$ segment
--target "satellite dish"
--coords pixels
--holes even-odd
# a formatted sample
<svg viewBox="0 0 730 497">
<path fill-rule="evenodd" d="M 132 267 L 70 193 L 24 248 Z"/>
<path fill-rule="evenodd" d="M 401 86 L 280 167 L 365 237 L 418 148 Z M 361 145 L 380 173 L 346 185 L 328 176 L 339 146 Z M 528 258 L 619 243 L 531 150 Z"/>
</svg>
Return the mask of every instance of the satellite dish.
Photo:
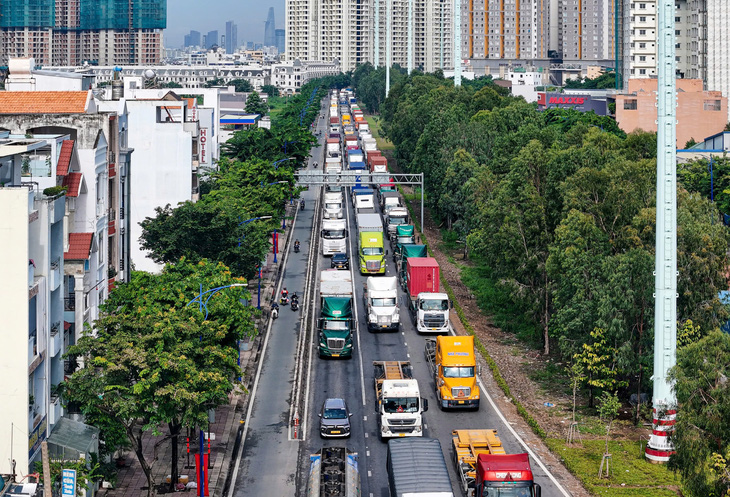
<svg viewBox="0 0 730 497">
<path fill-rule="evenodd" d="M 154 78 L 156 75 L 155 71 L 151 69 L 148 69 L 143 72 L 145 78 L 150 79 Z"/>
</svg>

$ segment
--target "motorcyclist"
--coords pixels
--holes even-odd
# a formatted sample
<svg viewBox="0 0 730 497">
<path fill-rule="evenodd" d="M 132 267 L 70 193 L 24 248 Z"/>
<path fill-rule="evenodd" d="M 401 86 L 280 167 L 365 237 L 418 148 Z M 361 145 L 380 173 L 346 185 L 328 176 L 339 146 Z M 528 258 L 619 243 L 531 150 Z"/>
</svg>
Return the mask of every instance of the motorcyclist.
<svg viewBox="0 0 730 497">
<path fill-rule="evenodd" d="M 298 303 L 298 296 L 296 292 L 295 291 L 292 295 L 291 300 L 293 301 L 297 301 Z"/>
<path fill-rule="evenodd" d="M 295 250 L 298 251 L 299 251 L 300 247 L 300 241 L 297 239 L 294 243 Z"/>
<path fill-rule="evenodd" d="M 300 203 L 301 209 L 302 210 L 304 210 L 305 206 L 305 202 L 303 198 Z"/>
<path fill-rule="evenodd" d="M 288 300 L 288 295 L 289 293 L 285 286 L 281 292 L 281 299 L 285 301 Z"/>
</svg>

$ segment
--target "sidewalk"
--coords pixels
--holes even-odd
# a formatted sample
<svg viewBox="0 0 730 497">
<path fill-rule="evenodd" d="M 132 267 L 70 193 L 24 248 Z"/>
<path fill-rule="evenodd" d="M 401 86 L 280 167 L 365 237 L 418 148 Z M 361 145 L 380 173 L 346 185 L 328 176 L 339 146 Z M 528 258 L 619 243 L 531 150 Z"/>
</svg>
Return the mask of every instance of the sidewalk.
<svg viewBox="0 0 730 497">
<path fill-rule="evenodd" d="M 236 391 L 229 395 L 230 404 L 218 407 L 215 411 L 215 420 L 210 425 L 209 496 L 223 497 L 224 488 L 234 456 L 234 448 L 238 432 L 243 423 L 249 400 L 249 394 L 255 375 L 261 346 L 268 321 L 269 305 L 279 276 L 281 259 L 284 254 L 292 220 L 287 218 L 287 231 L 280 236 L 276 265 L 272 253 L 267 254 L 267 263 L 261 279 L 261 304 L 262 314 L 256 323 L 258 335 L 249 341 L 242 341 L 240 350 L 242 377 L 242 391 Z M 169 486 L 164 484 L 171 469 L 172 447 L 171 439 L 160 444 L 155 453 L 155 445 L 169 433 L 165 426 L 161 436 L 153 436 L 150 431 L 143 435 L 143 451 L 148 462 L 151 466 L 158 494 L 166 492 Z M 118 470 L 117 483 L 114 489 L 100 489 L 97 495 L 111 497 L 147 497 L 147 480 L 134 453 L 128 451 L 126 466 Z M 178 442 L 178 471 L 180 475 L 187 475 L 190 482 L 198 482 L 195 467 L 195 456 L 198 452 L 199 441 L 197 432 L 190 440 L 190 454 L 188 455 L 186 445 L 187 430 L 183 430 Z M 256 305 L 258 280 L 255 287 L 248 287 L 252 297 L 252 304 Z M 292 206 L 287 206 L 287 216 L 294 216 L 297 203 Z M 181 492 L 188 495 L 199 495 L 197 489 L 187 489 Z M 204 452 L 208 453 L 208 441 L 206 440 Z"/>
</svg>

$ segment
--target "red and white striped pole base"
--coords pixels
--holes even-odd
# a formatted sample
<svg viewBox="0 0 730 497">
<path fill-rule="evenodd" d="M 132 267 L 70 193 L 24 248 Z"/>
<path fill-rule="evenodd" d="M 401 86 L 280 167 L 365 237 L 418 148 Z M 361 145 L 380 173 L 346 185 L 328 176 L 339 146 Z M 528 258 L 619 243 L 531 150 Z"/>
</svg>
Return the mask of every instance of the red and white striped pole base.
<svg viewBox="0 0 730 497">
<path fill-rule="evenodd" d="M 657 409 L 653 408 L 653 429 L 647 446 L 645 450 L 645 455 L 651 462 L 660 464 L 668 462 L 671 455 L 675 453 L 674 449 L 669 438 L 674 429 L 676 421 L 676 410 L 671 410 L 663 411 L 661 416 L 657 413 Z"/>
</svg>

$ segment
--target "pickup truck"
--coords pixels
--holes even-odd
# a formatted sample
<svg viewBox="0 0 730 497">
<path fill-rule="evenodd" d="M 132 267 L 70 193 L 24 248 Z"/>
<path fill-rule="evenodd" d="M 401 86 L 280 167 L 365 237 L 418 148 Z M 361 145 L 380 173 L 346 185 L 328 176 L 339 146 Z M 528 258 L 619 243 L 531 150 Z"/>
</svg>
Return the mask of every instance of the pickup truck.
<svg viewBox="0 0 730 497">
<path fill-rule="evenodd" d="M 433 377 L 436 391 L 436 397 L 442 409 L 453 408 L 471 408 L 479 410 L 480 393 L 476 378 L 478 372 L 475 357 L 473 336 L 439 336 L 434 339 L 426 339 L 424 353 Z"/>
</svg>

